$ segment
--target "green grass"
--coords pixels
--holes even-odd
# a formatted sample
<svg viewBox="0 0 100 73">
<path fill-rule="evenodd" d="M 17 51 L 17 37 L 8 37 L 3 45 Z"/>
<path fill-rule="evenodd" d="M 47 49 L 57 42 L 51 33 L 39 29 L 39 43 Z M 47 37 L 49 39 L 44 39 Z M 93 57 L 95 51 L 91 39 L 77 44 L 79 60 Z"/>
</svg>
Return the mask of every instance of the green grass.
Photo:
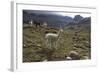
<svg viewBox="0 0 100 73">
<path fill-rule="evenodd" d="M 65 55 L 68 55 L 70 51 L 72 51 L 73 50 L 78 52 L 80 56 L 81 61 L 83 58 L 84 60 L 84 56 L 90 57 L 89 58 L 90 60 L 91 56 L 90 54 L 91 54 L 90 40 L 91 42 L 90 37 L 90 31 L 86 29 L 85 29 L 82 27 L 80 27 L 76 29 L 64 28 L 64 32 L 62 33 L 61 34 L 60 38 L 58 42 L 58 48 L 56 49 L 48 49 L 48 47 L 46 47 L 45 40 L 45 33 L 43 32 L 48 31 L 47 29 L 38 27 L 39 28 L 31 27 L 23 27 L 23 62 L 38 62 L 46 60 L 46 59 L 50 61 L 57 61 L 66 60 Z M 58 30 L 49 29 L 49 31 L 53 32 L 52 31 L 56 32 Z M 75 36 L 75 32 L 79 31 L 80 29 L 81 31 L 77 33 L 77 36 Z M 77 41 L 73 40 L 73 37 L 76 38 Z"/>
</svg>

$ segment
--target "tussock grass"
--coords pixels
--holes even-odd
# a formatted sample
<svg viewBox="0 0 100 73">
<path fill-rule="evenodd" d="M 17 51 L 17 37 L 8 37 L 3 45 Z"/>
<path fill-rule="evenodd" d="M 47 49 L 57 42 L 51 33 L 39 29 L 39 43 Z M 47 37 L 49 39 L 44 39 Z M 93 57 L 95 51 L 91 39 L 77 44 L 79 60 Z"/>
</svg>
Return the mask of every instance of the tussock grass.
<svg viewBox="0 0 100 73">
<path fill-rule="evenodd" d="M 91 44 L 90 46 L 91 42 L 90 35 L 90 31 L 91 30 L 85 29 L 82 27 L 77 28 L 77 29 L 68 28 L 69 27 L 62 29 L 65 31 L 61 34 L 61 38 L 60 36 L 58 43 L 58 47 L 57 48 L 59 49 L 48 49 L 48 47 L 46 47 L 45 38 L 45 31 L 56 32 L 58 31 L 54 29 L 47 29 L 39 27 L 38 28 L 34 27 L 23 27 L 23 62 L 38 62 L 46 60 L 51 61 L 59 61 L 66 60 L 65 56 L 69 54 L 69 52 L 73 50 L 79 53 L 81 61 L 83 58 L 84 60 L 84 56 L 87 56 L 90 60 L 91 56 Z M 81 31 L 77 33 L 77 35 L 76 37 L 75 32 L 79 31 L 80 29 Z M 74 37 L 75 39 L 72 38 Z"/>
</svg>

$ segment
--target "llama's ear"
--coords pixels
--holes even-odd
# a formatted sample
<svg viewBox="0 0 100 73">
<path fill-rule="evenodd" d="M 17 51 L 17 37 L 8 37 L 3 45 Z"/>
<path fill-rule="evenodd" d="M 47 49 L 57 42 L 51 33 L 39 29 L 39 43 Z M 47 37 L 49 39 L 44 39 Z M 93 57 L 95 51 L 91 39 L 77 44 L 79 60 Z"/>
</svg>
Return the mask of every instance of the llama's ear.
<svg viewBox="0 0 100 73">
<path fill-rule="evenodd" d="M 59 30 L 62 32 L 63 32 L 63 29 Z"/>
</svg>

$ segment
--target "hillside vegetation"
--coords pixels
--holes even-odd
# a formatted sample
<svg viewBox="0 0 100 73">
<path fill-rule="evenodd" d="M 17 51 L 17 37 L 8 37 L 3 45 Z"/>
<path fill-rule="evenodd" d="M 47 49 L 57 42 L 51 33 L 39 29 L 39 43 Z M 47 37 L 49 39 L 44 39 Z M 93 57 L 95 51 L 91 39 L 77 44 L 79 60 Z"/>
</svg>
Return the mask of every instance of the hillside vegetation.
<svg viewBox="0 0 100 73">
<path fill-rule="evenodd" d="M 60 37 L 59 38 L 57 49 L 51 48 L 53 49 L 49 49 L 46 44 L 45 33 L 45 31 L 47 31 L 47 29 L 42 27 L 29 26 L 25 26 L 25 28 L 23 25 L 23 62 L 39 62 L 47 60 L 50 61 L 59 61 L 66 60 L 66 56 L 69 55 L 70 50 L 71 51 L 75 51 L 79 53 L 80 59 L 80 60 L 84 60 L 86 56 L 87 57 L 89 58 L 87 59 L 91 59 L 91 41 L 90 34 L 91 36 L 90 25 L 89 27 L 84 25 L 84 23 L 82 27 L 82 25 L 78 26 L 79 25 L 69 26 L 67 28 L 67 26 L 63 28 L 64 31 L 62 32 Z M 59 30 L 51 29 L 48 27 L 46 27 L 50 29 L 48 31 L 53 31 L 57 32 Z"/>
</svg>

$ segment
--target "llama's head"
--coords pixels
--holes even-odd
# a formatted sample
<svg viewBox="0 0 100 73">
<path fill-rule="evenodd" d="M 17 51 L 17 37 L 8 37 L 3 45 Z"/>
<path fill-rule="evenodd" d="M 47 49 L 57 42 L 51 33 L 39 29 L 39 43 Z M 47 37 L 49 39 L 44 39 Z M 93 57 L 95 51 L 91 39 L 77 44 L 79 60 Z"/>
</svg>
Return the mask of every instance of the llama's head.
<svg viewBox="0 0 100 73">
<path fill-rule="evenodd" d="M 58 34 L 59 37 L 63 31 L 63 29 L 59 29 Z"/>
<path fill-rule="evenodd" d="M 63 29 L 60 29 L 60 32 L 63 32 Z"/>
</svg>

